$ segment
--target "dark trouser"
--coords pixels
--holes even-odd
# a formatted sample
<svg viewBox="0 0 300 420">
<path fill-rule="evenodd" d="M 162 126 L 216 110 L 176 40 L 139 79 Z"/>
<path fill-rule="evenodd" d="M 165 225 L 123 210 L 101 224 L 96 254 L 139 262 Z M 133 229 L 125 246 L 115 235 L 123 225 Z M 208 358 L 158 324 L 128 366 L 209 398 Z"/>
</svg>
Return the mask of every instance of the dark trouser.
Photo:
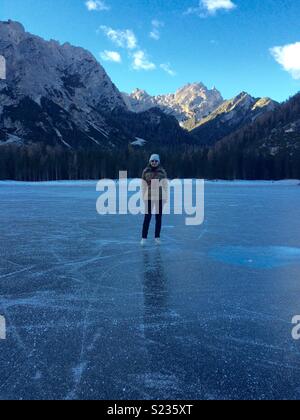
<svg viewBox="0 0 300 420">
<path fill-rule="evenodd" d="M 143 239 L 147 239 L 149 231 L 151 220 L 155 210 L 156 219 L 155 238 L 160 238 L 162 223 L 163 205 L 162 201 L 159 201 L 155 202 L 149 200 L 148 203 L 146 207 L 146 211 L 144 223 L 143 228 L 143 233 L 142 235 Z"/>
</svg>

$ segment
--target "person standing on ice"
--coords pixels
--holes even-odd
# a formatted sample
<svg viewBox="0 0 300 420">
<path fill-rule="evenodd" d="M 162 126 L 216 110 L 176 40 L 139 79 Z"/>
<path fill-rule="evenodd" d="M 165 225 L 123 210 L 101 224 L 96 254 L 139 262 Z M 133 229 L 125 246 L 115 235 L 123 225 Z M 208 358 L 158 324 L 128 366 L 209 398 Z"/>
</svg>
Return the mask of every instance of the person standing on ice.
<svg viewBox="0 0 300 420">
<path fill-rule="evenodd" d="M 168 186 L 167 173 L 161 165 L 159 154 L 154 154 L 150 157 L 149 164 L 143 172 L 142 179 L 142 193 L 145 204 L 145 217 L 143 227 L 141 246 L 145 246 L 147 241 L 152 215 L 155 214 L 156 218 L 155 238 L 156 246 L 161 244 L 160 238 L 162 226 L 162 218 L 164 205 L 166 204 L 168 192 Z"/>
</svg>

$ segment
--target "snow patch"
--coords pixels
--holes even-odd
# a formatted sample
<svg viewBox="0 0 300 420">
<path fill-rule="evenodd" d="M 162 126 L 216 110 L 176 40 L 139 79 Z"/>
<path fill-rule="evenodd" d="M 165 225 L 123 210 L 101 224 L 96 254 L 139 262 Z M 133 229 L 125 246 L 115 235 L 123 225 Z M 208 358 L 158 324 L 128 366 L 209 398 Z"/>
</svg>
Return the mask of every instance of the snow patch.
<svg viewBox="0 0 300 420">
<path fill-rule="evenodd" d="M 55 131 L 61 142 L 66 146 L 71 149 L 72 147 L 64 140 L 62 135 L 58 129 L 54 128 Z"/>
<path fill-rule="evenodd" d="M 136 137 L 136 140 L 131 143 L 131 145 L 136 146 L 142 147 L 145 146 L 146 142 L 147 144 L 147 141 L 141 138 Z"/>
<path fill-rule="evenodd" d="M 23 142 L 23 140 L 19 137 L 15 135 L 9 134 L 7 136 L 7 140 L 5 141 L 0 141 L 0 147 L 1 145 L 16 144 L 22 144 Z"/>
</svg>

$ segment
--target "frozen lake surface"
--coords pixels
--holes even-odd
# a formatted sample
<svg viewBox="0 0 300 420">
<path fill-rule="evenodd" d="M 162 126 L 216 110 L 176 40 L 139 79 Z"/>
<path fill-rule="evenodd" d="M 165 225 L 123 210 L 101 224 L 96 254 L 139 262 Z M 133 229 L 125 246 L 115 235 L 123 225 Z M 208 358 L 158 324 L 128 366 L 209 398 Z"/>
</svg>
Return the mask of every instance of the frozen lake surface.
<svg viewBox="0 0 300 420">
<path fill-rule="evenodd" d="M 142 216 L 97 216 L 95 182 L 78 183 L 39 184 L 0 183 L 0 314 L 6 317 L 8 339 L 0 341 L 1 376 L 0 383 L 0 399 L 217 399 L 285 398 L 300 399 L 300 342 L 292 340 L 292 318 L 300 312 L 300 188 L 295 182 L 279 183 L 207 183 L 206 188 L 206 213 L 204 226 L 186 228 L 183 216 L 165 216 L 163 235 L 164 243 L 159 249 L 152 246 L 142 249 L 139 245 Z"/>
</svg>

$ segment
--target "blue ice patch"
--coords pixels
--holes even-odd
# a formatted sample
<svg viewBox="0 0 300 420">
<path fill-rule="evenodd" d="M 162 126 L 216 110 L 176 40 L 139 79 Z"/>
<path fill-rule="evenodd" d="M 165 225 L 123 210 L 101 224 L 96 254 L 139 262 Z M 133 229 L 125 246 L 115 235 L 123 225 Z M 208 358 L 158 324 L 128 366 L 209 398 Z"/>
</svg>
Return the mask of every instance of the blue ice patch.
<svg viewBox="0 0 300 420">
<path fill-rule="evenodd" d="M 210 251 L 209 256 L 214 259 L 223 263 L 259 269 L 269 269 L 281 267 L 293 264 L 300 264 L 300 248 L 282 247 L 277 247 L 273 246 L 267 247 L 255 247 L 233 246 L 226 246 L 222 247 L 219 247 Z"/>
</svg>

